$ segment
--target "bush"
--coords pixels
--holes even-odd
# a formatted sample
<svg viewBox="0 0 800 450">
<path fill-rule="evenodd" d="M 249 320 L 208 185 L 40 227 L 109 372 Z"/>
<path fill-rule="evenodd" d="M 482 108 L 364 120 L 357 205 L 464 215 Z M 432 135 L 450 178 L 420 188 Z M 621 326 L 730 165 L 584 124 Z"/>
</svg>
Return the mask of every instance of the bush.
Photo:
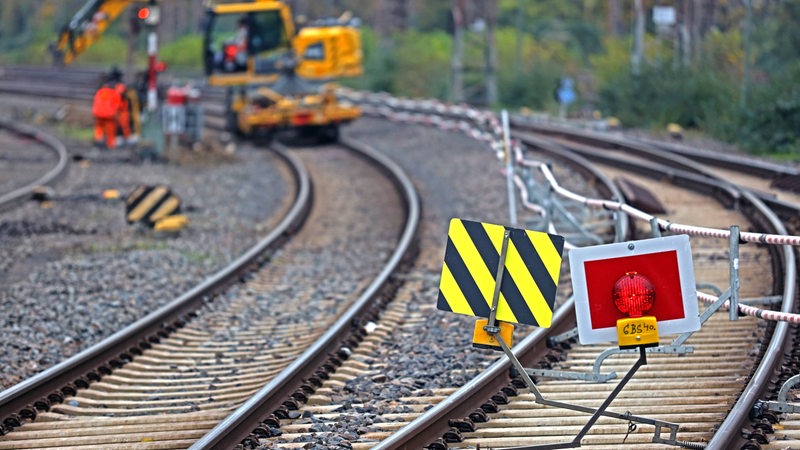
<svg viewBox="0 0 800 450">
<path fill-rule="evenodd" d="M 167 63 L 168 67 L 199 71 L 203 70 L 202 61 L 203 57 L 202 52 L 202 48 L 203 37 L 198 35 L 187 35 L 165 45 L 159 50 L 159 58 Z"/>
<path fill-rule="evenodd" d="M 681 68 L 677 69 L 650 67 L 643 68 L 640 77 L 634 77 L 628 73 L 622 75 L 607 82 L 599 92 L 601 107 L 606 113 L 617 116 L 626 125 L 643 127 L 662 126 L 668 123 L 677 123 L 686 128 L 719 127 L 720 117 L 729 117 L 724 110 L 734 108 L 738 99 L 736 85 L 730 80 L 721 75 L 708 70 Z"/>
<path fill-rule="evenodd" d="M 795 81 L 800 74 L 800 65 L 782 75 L 760 85 L 754 86 L 746 109 L 739 112 L 739 121 L 728 136 L 736 140 L 746 149 L 754 152 L 765 153 L 787 153 L 800 154 L 800 90 Z"/>
</svg>

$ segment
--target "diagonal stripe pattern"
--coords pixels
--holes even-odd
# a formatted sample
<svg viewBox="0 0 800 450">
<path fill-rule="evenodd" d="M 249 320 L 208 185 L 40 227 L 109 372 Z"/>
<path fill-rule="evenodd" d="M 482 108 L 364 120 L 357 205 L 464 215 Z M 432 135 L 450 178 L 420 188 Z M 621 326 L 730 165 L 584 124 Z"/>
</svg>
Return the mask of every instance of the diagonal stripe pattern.
<svg viewBox="0 0 800 450">
<path fill-rule="evenodd" d="M 454 218 L 450 223 L 437 304 L 438 309 L 455 313 L 488 318 L 493 298 L 505 231 L 509 230 L 509 236 L 498 304 L 497 320 L 546 327 L 550 327 L 561 264 L 564 240 L 562 236 Z"/>
<path fill-rule="evenodd" d="M 180 211 L 180 200 L 167 186 L 159 185 L 154 186 L 138 186 L 126 199 L 126 219 L 128 223 L 141 222 L 146 224 L 152 227 L 157 221 L 167 216 L 171 215 Z"/>
</svg>

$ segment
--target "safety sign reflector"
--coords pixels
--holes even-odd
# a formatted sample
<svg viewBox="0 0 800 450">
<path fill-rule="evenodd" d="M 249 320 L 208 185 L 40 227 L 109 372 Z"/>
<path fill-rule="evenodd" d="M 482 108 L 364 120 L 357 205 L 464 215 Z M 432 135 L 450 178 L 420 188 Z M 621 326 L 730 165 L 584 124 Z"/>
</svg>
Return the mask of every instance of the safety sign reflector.
<svg viewBox="0 0 800 450">
<path fill-rule="evenodd" d="M 663 335 L 695 331 L 700 328 L 697 299 L 689 238 L 686 234 L 666 237 L 586 247 L 570 250 L 569 258 L 579 336 L 581 344 L 618 341 L 617 321 L 628 317 L 614 305 L 613 295 L 614 285 L 623 275 L 635 272 L 652 282 L 655 294 L 653 305 L 645 314 L 656 318 L 659 333 Z"/>
<path fill-rule="evenodd" d="M 502 351 L 502 347 L 494 335 L 486 331 L 485 328 L 488 324 L 488 319 L 477 319 L 474 327 L 472 347 Z M 503 340 L 507 347 L 511 348 L 514 325 L 506 322 L 496 322 L 499 329 L 499 337 Z"/>
<path fill-rule="evenodd" d="M 505 233 L 509 229 L 509 233 L 500 287 L 496 320 L 545 327 L 551 326 L 557 286 L 561 267 L 564 237 L 547 233 L 453 218 L 450 223 L 437 304 L 438 309 L 466 315 L 489 318 L 493 300 Z"/>
</svg>

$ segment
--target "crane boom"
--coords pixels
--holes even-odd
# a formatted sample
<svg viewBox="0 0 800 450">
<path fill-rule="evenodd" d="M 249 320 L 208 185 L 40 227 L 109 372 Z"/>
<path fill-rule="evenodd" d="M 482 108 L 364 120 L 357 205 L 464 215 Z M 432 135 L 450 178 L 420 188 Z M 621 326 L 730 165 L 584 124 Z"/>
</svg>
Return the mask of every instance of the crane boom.
<svg viewBox="0 0 800 450">
<path fill-rule="evenodd" d="M 115 20 L 133 3 L 139 3 L 139 0 L 88 0 L 75 14 L 69 22 L 64 26 L 59 34 L 58 40 L 53 49 L 54 61 L 58 64 L 69 64 L 95 42 L 99 40 L 110 24 Z"/>
</svg>

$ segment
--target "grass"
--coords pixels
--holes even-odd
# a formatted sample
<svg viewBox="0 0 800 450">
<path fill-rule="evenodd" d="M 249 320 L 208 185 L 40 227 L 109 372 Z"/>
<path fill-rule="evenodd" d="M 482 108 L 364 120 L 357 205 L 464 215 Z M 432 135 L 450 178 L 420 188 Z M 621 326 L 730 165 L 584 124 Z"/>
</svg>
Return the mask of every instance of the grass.
<svg viewBox="0 0 800 450">
<path fill-rule="evenodd" d="M 59 133 L 67 138 L 89 142 L 91 142 L 93 138 L 93 128 L 80 126 L 77 126 L 73 124 L 65 123 L 60 123 L 56 128 Z"/>
</svg>

